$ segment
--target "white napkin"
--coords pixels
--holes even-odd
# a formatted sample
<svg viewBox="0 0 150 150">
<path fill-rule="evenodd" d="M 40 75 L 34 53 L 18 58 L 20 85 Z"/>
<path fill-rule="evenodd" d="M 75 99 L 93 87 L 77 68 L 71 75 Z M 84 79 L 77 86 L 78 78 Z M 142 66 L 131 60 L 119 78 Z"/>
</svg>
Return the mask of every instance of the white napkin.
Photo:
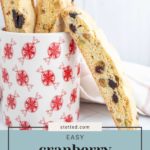
<svg viewBox="0 0 150 150">
<path fill-rule="evenodd" d="M 129 79 L 130 80 L 133 91 L 133 94 L 135 98 L 137 106 L 138 109 L 140 114 L 146 115 L 150 116 L 150 68 L 145 66 L 135 64 L 126 62 L 123 63 L 124 67 L 125 73 Z M 104 101 L 100 94 L 97 86 L 89 70 L 84 61 L 83 61 L 81 65 L 81 97 L 83 100 L 84 101 L 88 102 L 92 102 L 104 104 Z"/>
</svg>

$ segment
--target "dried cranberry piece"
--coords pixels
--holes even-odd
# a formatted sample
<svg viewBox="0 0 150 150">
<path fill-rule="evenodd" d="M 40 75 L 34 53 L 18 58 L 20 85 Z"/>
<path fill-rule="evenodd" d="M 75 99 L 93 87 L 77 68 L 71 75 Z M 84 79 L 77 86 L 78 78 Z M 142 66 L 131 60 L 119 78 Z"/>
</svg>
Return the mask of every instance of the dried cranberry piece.
<svg viewBox="0 0 150 150">
<path fill-rule="evenodd" d="M 112 80 L 110 78 L 109 80 L 109 86 L 113 89 L 117 88 L 118 86 L 118 84 Z"/>
<path fill-rule="evenodd" d="M 69 25 L 71 26 L 69 26 L 71 31 L 75 33 L 77 30 L 76 26 L 72 24 Z"/>
<path fill-rule="evenodd" d="M 104 72 L 105 68 L 105 63 L 103 61 L 99 61 L 96 65 L 95 70 L 95 72 L 100 73 L 100 74 Z"/>
<path fill-rule="evenodd" d="M 96 66 L 95 71 L 98 73 L 102 73 L 103 71 L 103 67 L 99 66 Z"/>
<path fill-rule="evenodd" d="M 18 13 L 19 12 L 15 12 L 17 11 L 13 9 L 12 12 L 13 18 L 15 25 L 15 27 L 21 29 L 24 23 L 25 23 L 25 19 L 23 15 Z"/>
<path fill-rule="evenodd" d="M 70 12 L 72 13 L 69 13 L 70 17 L 74 18 L 75 19 L 78 14 L 79 13 L 74 12 Z"/>
<path fill-rule="evenodd" d="M 112 97 L 113 102 L 117 104 L 119 99 L 116 93 L 114 93 Z"/>
</svg>

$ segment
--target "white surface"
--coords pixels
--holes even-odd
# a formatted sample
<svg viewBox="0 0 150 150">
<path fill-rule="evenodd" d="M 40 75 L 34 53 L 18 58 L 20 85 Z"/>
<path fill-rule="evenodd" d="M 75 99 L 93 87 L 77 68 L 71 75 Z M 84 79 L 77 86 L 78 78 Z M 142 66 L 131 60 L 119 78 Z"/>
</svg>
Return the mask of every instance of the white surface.
<svg viewBox="0 0 150 150">
<path fill-rule="evenodd" d="M 82 103 L 81 106 L 80 112 L 81 110 L 81 112 L 79 121 L 86 122 L 102 122 L 103 126 L 114 126 L 113 120 L 111 118 L 110 114 L 107 110 L 106 106 L 98 104 L 94 104 Z M 140 124 L 143 128 L 145 130 L 150 130 L 150 117 L 140 116 Z M 0 120 L 0 130 L 7 129 L 3 123 L 1 122 L 1 118 Z"/>
</svg>

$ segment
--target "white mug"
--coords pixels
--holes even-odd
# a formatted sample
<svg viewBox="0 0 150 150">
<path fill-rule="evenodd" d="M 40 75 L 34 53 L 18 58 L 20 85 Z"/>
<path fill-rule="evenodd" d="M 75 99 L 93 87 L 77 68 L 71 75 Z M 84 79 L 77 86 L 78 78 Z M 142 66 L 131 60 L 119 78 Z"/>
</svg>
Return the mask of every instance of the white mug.
<svg viewBox="0 0 150 150">
<path fill-rule="evenodd" d="M 80 58 L 79 51 L 75 43 L 69 34 L 70 33 L 49 33 L 45 34 L 37 33 L 32 34 L 28 33 L 15 33 L 0 31 L 0 74 L 1 98 L 1 108 L 3 120 L 7 126 L 19 126 L 23 130 L 28 130 L 32 128 L 32 126 L 42 126 L 47 127 L 49 122 L 56 122 L 61 121 L 70 122 L 77 121 L 79 113 L 79 103 L 80 69 Z"/>
</svg>

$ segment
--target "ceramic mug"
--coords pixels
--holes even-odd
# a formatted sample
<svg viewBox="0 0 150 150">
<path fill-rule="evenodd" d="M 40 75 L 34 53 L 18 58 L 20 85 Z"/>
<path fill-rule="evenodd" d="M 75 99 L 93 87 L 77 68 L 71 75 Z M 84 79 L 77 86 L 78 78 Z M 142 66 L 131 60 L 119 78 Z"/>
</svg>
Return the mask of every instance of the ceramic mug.
<svg viewBox="0 0 150 150">
<path fill-rule="evenodd" d="M 33 34 L 15 33 L 0 31 L 0 75 L 1 97 L 1 106 L 2 116 L 3 120 L 7 126 L 18 126 L 25 130 L 29 130 L 33 126 L 43 126 L 47 127 L 49 122 L 57 122 L 61 121 L 70 122 L 77 121 L 79 113 L 79 97 L 80 75 L 80 63 L 79 52 L 74 41 L 68 33 L 54 33 L 42 34 L 38 33 Z"/>
</svg>

